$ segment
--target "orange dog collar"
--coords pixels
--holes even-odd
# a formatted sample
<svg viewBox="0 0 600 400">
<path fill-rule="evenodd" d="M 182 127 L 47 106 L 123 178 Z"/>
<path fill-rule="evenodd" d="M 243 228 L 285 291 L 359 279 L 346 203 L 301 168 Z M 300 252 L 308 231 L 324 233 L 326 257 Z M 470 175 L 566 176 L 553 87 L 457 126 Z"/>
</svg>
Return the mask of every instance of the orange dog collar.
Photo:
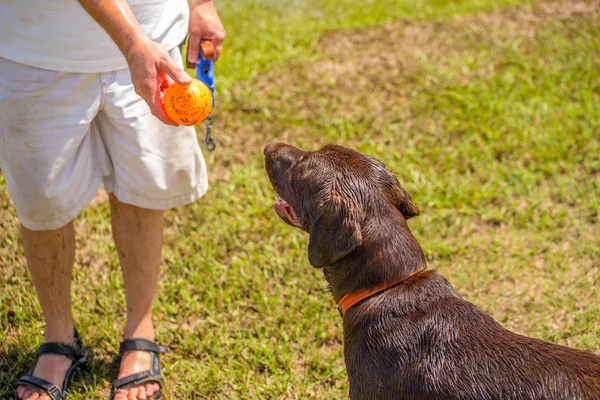
<svg viewBox="0 0 600 400">
<path fill-rule="evenodd" d="M 398 281 L 380 286 L 370 289 L 363 289 L 351 294 L 350 293 L 343 296 L 338 305 L 338 309 L 342 318 L 346 311 L 358 303 L 367 298 L 382 292 L 400 284 L 415 275 L 425 270 L 425 266 L 423 266 L 415 271 L 411 273 L 406 277 Z"/>
</svg>

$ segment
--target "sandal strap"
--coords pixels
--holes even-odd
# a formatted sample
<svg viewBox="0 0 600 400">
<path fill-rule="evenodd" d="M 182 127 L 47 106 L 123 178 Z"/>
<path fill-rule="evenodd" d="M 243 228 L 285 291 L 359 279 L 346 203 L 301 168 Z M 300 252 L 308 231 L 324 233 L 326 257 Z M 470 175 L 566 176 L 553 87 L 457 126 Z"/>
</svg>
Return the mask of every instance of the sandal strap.
<svg viewBox="0 0 600 400">
<path fill-rule="evenodd" d="M 45 380 L 29 375 L 23 375 L 16 383 L 17 386 L 22 385 L 26 385 L 32 387 L 38 388 L 43 390 L 54 400 L 62 400 L 66 397 L 57 386 Z"/>
<path fill-rule="evenodd" d="M 70 345 L 58 342 L 48 342 L 44 343 L 38 347 L 35 354 L 36 358 L 44 354 L 54 354 L 66 356 L 74 362 L 79 361 L 83 357 L 87 358 L 87 355 L 85 351 L 82 346 L 82 339 L 77 330 L 74 328 L 74 341 L 73 345 Z"/>
<path fill-rule="evenodd" d="M 111 385 L 112 391 L 116 391 L 122 387 L 129 385 L 136 385 L 147 382 L 154 381 L 158 382 L 162 387 L 162 376 L 159 374 L 152 374 L 150 370 L 147 370 L 130 375 L 114 381 Z"/>
<path fill-rule="evenodd" d="M 41 345 L 36 351 L 35 356 L 38 357 L 43 354 L 54 354 L 66 356 L 72 360 L 72 361 L 76 361 L 81 355 L 79 351 L 75 347 L 61 343 L 55 342 L 48 342 Z"/>
<path fill-rule="evenodd" d="M 151 341 L 145 339 L 139 338 L 132 338 L 124 341 L 120 344 L 120 348 L 119 352 L 122 356 L 126 351 L 133 351 L 137 350 L 142 351 L 147 351 L 155 353 L 166 353 L 167 350 L 165 346 L 159 345 Z"/>
</svg>

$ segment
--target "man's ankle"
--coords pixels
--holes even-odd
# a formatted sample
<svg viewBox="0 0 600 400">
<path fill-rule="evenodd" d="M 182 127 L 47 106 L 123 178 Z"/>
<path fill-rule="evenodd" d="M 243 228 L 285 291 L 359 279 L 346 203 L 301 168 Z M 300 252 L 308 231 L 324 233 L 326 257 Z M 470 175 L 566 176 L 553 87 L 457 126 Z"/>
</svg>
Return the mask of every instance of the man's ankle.
<svg viewBox="0 0 600 400">
<path fill-rule="evenodd" d="M 142 318 L 128 318 L 124 331 L 124 339 L 137 338 L 142 338 L 148 340 L 155 341 L 155 330 L 152 321 L 151 316 L 145 316 Z"/>
<path fill-rule="evenodd" d="M 74 326 L 73 322 L 70 323 L 66 323 L 63 325 L 57 326 L 53 324 L 55 326 L 49 326 L 47 323 L 44 337 L 46 342 L 53 342 L 62 343 L 68 345 L 74 345 Z"/>
</svg>

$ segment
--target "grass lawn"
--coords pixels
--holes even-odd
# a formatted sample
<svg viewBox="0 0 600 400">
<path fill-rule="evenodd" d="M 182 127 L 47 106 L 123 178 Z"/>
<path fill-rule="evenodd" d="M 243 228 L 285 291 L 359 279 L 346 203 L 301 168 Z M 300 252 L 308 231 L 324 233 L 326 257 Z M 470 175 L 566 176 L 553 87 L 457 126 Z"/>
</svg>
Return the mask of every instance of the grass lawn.
<svg viewBox="0 0 600 400">
<path fill-rule="evenodd" d="M 347 0 L 251 0 L 221 2 L 220 8 L 228 33 L 224 56 L 217 66 L 216 152 L 206 155 L 211 174 L 211 190 L 199 203 L 167 212 L 163 275 L 155 308 L 158 340 L 170 348 L 163 361 L 169 399 L 342 399 L 348 391 L 343 361 L 341 321 L 320 272 L 309 265 L 306 254 L 307 236 L 281 222 L 272 210 L 275 197 L 263 169 L 262 145 L 275 138 L 313 150 L 328 142 L 354 147 L 389 164 L 422 212 L 409 224 L 426 252 L 430 268 L 440 269 L 462 296 L 488 312 L 509 330 L 600 354 L 600 88 L 600 4 L 594 1 L 446 0 L 417 1 L 379 0 L 358 3 Z M 78 238 L 73 293 L 76 324 L 92 354 L 89 370 L 73 384 L 70 399 L 106 399 L 118 367 L 115 360 L 124 319 L 124 295 L 116 252 L 111 242 L 108 203 L 89 208 L 75 221 Z M 16 214 L 0 177 L 0 399 L 11 398 L 13 381 L 28 368 L 45 329 L 19 241 Z"/>
</svg>

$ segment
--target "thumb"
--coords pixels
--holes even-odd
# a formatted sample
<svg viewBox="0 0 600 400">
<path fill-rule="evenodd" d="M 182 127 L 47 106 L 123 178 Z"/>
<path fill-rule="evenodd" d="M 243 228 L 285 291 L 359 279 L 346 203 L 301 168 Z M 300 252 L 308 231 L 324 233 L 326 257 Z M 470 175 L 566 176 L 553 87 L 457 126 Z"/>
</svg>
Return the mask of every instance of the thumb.
<svg viewBox="0 0 600 400">
<path fill-rule="evenodd" d="M 163 71 L 175 82 L 179 84 L 187 84 L 191 83 L 192 79 L 182 68 L 178 66 L 171 60 L 164 63 L 162 67 Z"/>
</svg>

